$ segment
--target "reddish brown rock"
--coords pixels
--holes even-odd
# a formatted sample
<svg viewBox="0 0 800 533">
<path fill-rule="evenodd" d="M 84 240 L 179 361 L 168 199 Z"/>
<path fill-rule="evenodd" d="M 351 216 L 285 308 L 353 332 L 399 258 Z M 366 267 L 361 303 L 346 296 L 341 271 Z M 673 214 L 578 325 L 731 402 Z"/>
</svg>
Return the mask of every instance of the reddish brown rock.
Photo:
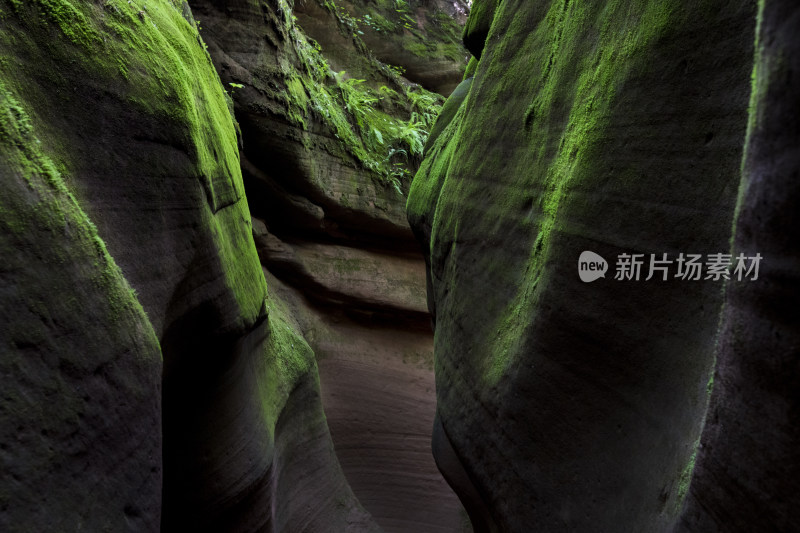
<svg viewBox="0 0 800 533">
<path fill-rule="evenodd" d="M 436 469 L 430 447 L 430 437 L 434 414 L 434 389 L 431 333 L 427 321 L 404 319 L 390 308 L 361 310 L 351 301 L 341 307 L 328 304 L 318 307 L 305 300 L 315 292 L 306 286 L 293 289 L 268 276 L 272 290 L 280 294 L 318 358 L 323 403 L 339 461 L 350 485 L 360 501 L 385 531 L 398 532 L 422 531 L 461 532 L 464 519 L 460 505 Z"/>
<path fill-rule="evenodd" d="M 273 4 L 261 10 L 243 2 L 194 1 L 191 6 L 203 25 L 203 34 L 224 83 L 233 83 L 232 93 L 243 136 L 243 174 L 249 202 L 255 218 L 252 225 L 258 252 L 270 280 L 271 292 L 286 303 L 285 313 L 310 345 L 319 363 L 323 404 L 344 472 L 357 497 L 385 531 L 458 531 L 462 526 L 462 513 L 457 499 L 436 470 L 429 451 L 434 401 L 430 320 L 424 299 L 424 263 L 406 221 L 403 207 L 409 179 L 404 176 L 393 183 L 379 166 L 393 158 L 402 168 L 415 168 L 423 146 L 411 147 L 386 132 L 373 154 L 378 168 L 362 157 L 360 140 L 349 138 L 333 118 L 347 115 L 349 132 L 359 131 L 358 120 L 392 120 L 399 126 L 409 126 L 413 104 L 407 91 L 420 91 L 376 61 L 360 39 L 345 31 L 348 22 L 317 1 L 296 4 L 297 24 Z M 342 101 L 342 95 L 377 100 L 369 104 Z M 352 87 L 370 87 L 364 93 L 349 93 Z M 303 30 L 320 41 L 317 49 Z M 397 148 L 408 154 L 408 159 L 400 158 Z M 357 114 L 368 107 L 369 116 Z"/>
</svg>

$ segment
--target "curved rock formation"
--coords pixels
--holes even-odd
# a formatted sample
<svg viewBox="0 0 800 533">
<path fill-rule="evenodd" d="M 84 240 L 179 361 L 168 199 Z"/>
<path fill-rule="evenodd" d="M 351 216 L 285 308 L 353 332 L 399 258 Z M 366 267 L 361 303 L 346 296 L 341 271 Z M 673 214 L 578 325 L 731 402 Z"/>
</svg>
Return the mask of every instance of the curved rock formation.
<svg viewBox="0 0 800 533">
<path fill-rule="evenodd" d="M 800 258 L 796 237 L 800 231 L 798 178 L 800 158 L 796 148 L 800 139 L 800 108 L 797 97 L 800 87 L 800 7 L 795 2 L 772 0 L 761 2 L 749 126 L 737 211 L 732 254 L 763 255 L 757 283 L 729 283 L 723 313 L 713 392 L 687 505 L 678 531 L 795 531 L 800 525 L 800 427 L 797 422 L 800 410 L 798 362 L 800 358 L 800 317 L 795 309 L 800 287 Z"/>
<path fill-rule="evenodd" d="M 425 265 L 405 219 L 403 191 L 407 191 L 410 175 L 388 179 L 385 162 L 413 167 L 421 157 L 422 145 L 411 145 L 398 132 L 411 131 L 438 110 L 438 97 L 419 90 L 374 58 L 350 24 L 359 24 L 336 4 L 311 1 L 296 4 L 291 14 L 284 3 L 262 8 L 246 3 L 197 1 L 191 3 L 223 82 L 231 84 L 237 117 L 242 128 L 244 181 L 253 214 L 255 243 L 273 293 L 286 303 L 286 316 L 291 316 L 318 358 L 323 403 L 338 457 L 348 481 L 363 505 L 385 531 L 457 531 L 464 526 L 460 504 L 436 469 L 429 447 L 434 411 L 432 336 L 424 295 Z M 384 130 L 378 143 L 370 142 L 370 130 L 358 127 L 360 123 L 376 125 Z M 344 130 L 336 117 L 345 118 Z M 447 76 L 459 80 L 461 72 Z M 431 104 L 415 103 L 421 97 Z"/>
<path fill-rule="evenodd" d="M 798 384 L 798 182 L 800 10 L 791 0 L 543 2 L 482 0 L 473 5 L 462 40 L 472 56 L 463 79 L 464 54 L 456 38 L 466 4 L 461 0 L 159 0 L 0 0 L 0 445 L 0 531 L 448 532 L 473 531 L 794 531 L 800 523 Z M 726 253 L 761 257 L 758 277 L 677 279 L 680 254 L 700 254 L 707 262 Z M 605 278 L 583 283 L 574 270 L 585 250 L 608 260 Z M 643 258 L 636 280 L 618 274 L 633 253 Z M 671 279 L 652 268 L 667 256 Z M 451 95 L 445 104 L 418 84 Z"/>
<path fill-rule="evenodd" d="M 315 359 L 303 337 L 268 292 L 252 237 L 251 220 L 242 182 L 236 130 L 226 97 L 186 3 L 118 1 L 76 3 L 66 1 L 2 2 L 2 129 L 3 227 L 2 307 L 3 385 L 0 503 L 0 528 L 4 531 L 332 531 L 377 531 L 377 527 L 353 497 L 335 457 L 321 405 Z M 164 363 L 162 404 L 160 354 Z"/>
<path fill-rule="evenodd" d="M 727 253 L 747 121 L 755 21 L 754 2 L 727 2 L 723 5 L 691 2 L 528 2 L 507 0 L 475 2 L 465 32 L 465 43 L 477 60 L 473 78 L 443 113 L 410 192 L 407 214 L 428 258 L 429 304 L 436 320 L 435 341 L 438 427 L 435 445 L 437 463 L 467 507 L 477 531 L 667 531 L 679 518 L 692 473 L 706 409 L 724 284 L 720 281 L 647 278 L 650 256 Z M 609 261 L 607 277 L 585 285 L 576 274 L 577 258 L 588 249 Z M 613 279 L 620 254 L 642 254 L 644 263 L 639 281 Z M 763 286 L 743 282 L 731 291 L 761 291 Z"/>
<path fill-rule="evenodd" d="M 161 355 L 156 335 L 133 290 L 110 255 L 93 224 L 67 187 L 69 175 L 59 169 L 48 148 L 47 131 L 37 125 L 29 103 L 2 70 L 0 85 L 0 223 L 0 456 L 0 529 L 5 532 L 103 530 L 158 531 L 161 501 Z M 4 31 L 3 39 L 15 35 Z"/>
</svg>

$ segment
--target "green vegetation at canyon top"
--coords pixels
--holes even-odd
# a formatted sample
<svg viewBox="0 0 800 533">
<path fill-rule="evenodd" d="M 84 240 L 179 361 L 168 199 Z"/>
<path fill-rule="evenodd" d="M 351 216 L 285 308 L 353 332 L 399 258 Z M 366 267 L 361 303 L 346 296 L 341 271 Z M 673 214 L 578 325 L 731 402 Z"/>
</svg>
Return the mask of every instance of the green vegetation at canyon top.
<svg viewBox="0 0 800 533">
<path fill-rule="evenodd" d="M 342 6 L 330 0 L 321 3 L 337 23 L 339 32 L 352 41 L 352 46 L 362 54 L 368 63 L 367 71 L 370 79 L 359 78 L 344 70 L 336 71 L 332 68 L 321 45 L 303 31 L 286 0 L 279 0 L 285 28 L 294 45 L 297 61 L 280 62 L 284 85 L 272 96 L 285 99 L 288 120 L 306 130 L 314 122 L 323 122 L 333 133 L 341 147 L 381 181 L 389 183 L 400 193 L 402 182 L 409 182 L 420 161 L 426 140 L 444 101 L 443 97 L 403 78 L 404 68 L 382 62 L 373 55 L 362 39 L 362 25 L 379 32 L 393 32 L 409 24 L 410 16 L 404 1 L 390 7 L 397 12 L 396 20 L 389 24 L 386 18 L 376 13 L 366 14 L 361 18 L 352 15 Z M 450 19 L 450 25 L 458 26 Z"/>
</svg>

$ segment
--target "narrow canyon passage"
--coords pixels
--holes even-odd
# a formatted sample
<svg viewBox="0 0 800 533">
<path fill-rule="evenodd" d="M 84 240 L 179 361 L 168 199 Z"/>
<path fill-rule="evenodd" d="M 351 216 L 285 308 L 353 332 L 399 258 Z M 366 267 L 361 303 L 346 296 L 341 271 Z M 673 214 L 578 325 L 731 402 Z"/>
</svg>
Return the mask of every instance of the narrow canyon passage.
<svg viewBox="0 0 800 533">
<path fill-rule="evenodd" d="M 426 300 L 425 262 L 404 214 L 410 174 L 390 188 L 355 162 L 342 132 L 326 123 L 326 109 L 319 117 L 312 111 L 302 124 L 273 110 L 308 101 L 310 106 L 321 106 L 326 95 L 308 87 L 305 72 L 316 59 L 292 48 L 307 35 L 318 43 L 319 51 L 339 74 L 362 78 L 355 86 L 366 88 L 378 121 L 407 114 L 411 102 L 411 119 L 398 127 L 411 132 L 425 120 L 432 120 L 422 133 L 427 135 L 438 107 L 415 108 L 415 86 L 386 77 L 371 53 L 354 39 L 346 9 L 377 17 L 371 2 L 348 3 L 332 8 L 313 1 L 295 5 L 296 27 L 282 20 L 280 12 L 269 10 L 266 18 L 276 24 L 263 26 L 264 15 L 243 4 L 229 4 L 224 10 L 216 2 L 191 1 L 195 16 L 202 21 L 202 34 L 224 83 L 245 85 L 232 91 L 236 116 L 241 131 L 243 180 L 252 216 L 253 236 L 271 295 L 313 351 L 319 372 L 321 399 L 338 462 L 356 498 L 386 532 L 458 532 L 471 529 L 460 503 L 435 466 L 430 445 L 436 401 L 433 368 L 433 335 Z M 415 80 L 432 89 L 451 91 L 461 77 L 467 59 L 459 40 L 463 16 L 456 24 L 452 4 L 433 1 L 420 6 L 414 15 L 427 30 L 427 43 L 450 54 L 421 56 L 406 52 L 392 57 L 412 71 L 428 73 Z M 384 130 L 376 149 L 379 165 L 416 168 L 423 146 L 398 138 L 394 129 Z M 273 91 L 276 82 L 292 76 L 295 67 L 306 88 L 299 94 Z M 374 43 L 401 36 L 373 31 Z M 385 14 L 391 18 L 406 16 L 392 7 Z M 394 92 L 407 93 L 408 102 L 395 100 Z M 368 15 L 360 22 L 369 35 Z M 402 50 L 402 43 L 381 53 Z M 354 108 L 359 123 L 367 118 Z M 358 105 L 351 98 L 345 107 Z M 420 39 L 422 34 L 402 38 Z"/>
<path fill-rule="evenodd" d="M 337 457 L 347 480 L 360 502 L 386 532 L 406 532 L 415 531 L 448 532 L 461 531 L 465 518 L 460 503 L 437 469 L 431 451 L 431 433 L 435 403 L 432 352 L 433 341 L 429 323 L 402 317 L 388 309 L 358 310 L 351 301 L 346 307 L 312 304 L 297 290 L 268 275 L 271 290 L 278 292 L 298 321 L 318 360 L 322 401 Z"/>
<path fill-rule="evenodd" d="M 0 0 L 0 533 L 800 533 L 800 208 L 800 4 L 795 0 L 67 0 Z"/>
<path fill-rule="evenodd" d="M 311 232 L 300 232 L 276 219 L 263 220 L 271 214 L 255 206 L 253 223 L 256 246 L 272 296 L 281 301 L 317 357 L 322 401 L 338 461 L 355 495 L 384 531 L 400 533 L 414 531 L 449 532 L 471 530 L 460 502 L 436 468 L 431 451 L 431 435 L 436 402 L 433 366 L 433 335 L 425 297 L 425 263 L 409 233 L 392 238 L 391 247 L 382 246 L 382 235 L 341 231 L 336 238 Z M 260 185 L 254 176 L 246 174 L 245 186 L 257 189 Z"/>
</svg>

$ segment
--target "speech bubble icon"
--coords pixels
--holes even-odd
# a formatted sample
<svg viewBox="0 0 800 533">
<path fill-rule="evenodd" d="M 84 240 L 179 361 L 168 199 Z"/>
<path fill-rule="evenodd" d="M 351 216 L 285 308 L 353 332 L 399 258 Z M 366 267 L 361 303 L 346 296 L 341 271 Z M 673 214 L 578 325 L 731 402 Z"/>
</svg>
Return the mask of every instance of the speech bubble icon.
<svg viewBox="0 0 800 533">
<path fill-rule="evenodd" d="M 608 268 L 608 264 L 603 257 L 591 251 L 583 251 L 580 255 L 578 262 L 578 270 L 579 276 L 582 281 L 587 283 L 592 282 L 600 278 L 604 278 Z"/>
</svg>

